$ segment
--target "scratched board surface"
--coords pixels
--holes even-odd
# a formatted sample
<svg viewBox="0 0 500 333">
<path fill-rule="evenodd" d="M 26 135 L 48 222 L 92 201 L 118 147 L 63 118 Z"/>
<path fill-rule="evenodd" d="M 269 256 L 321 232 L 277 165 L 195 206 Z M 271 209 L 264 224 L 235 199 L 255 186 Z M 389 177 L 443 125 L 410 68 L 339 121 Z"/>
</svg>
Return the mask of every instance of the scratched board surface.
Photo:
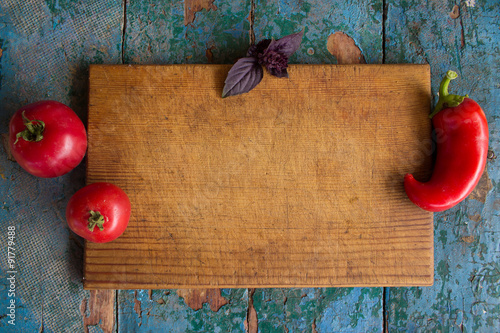
<svg viewBox="0 0 500 333">
<path fill-rule="evenodd" d="M 223 83 L 230 66 L 210 65 L 174 65 L 170 66 L 92 66 L 90 73 L 88 132 L 87 182 L 111 182 L 127 192 L 132 204 L 132 216 L 128 228 L 120 238 L 108 244 L 86 243 L 84 269 L 85 287 L 92 289 L 247 287 L 395 286 L 430 285 L 433 280 L 432 214 L 414 206 L 406 196 L 400 179 L 408 172 L 427 179 L 431 156 L 417 160 L 405 157 L 419 154 L 423 141 L 430 137 L 430 73 L 426 65 L 289 65 L 289 79 L 281 80 L 269 75 L 250 93 L 225 99 L 221 98 Z M 359 100 L 357 92 L 370 98 Z M 413 78 L 410 84 L 405 81 L 406 75 Z"/>
<path fill-rule="evenodd" d="M 444 71 L 452 68 L 461 76 L 451 84 L 454 91 L 470 94 L 482 104 L 490 124 L 490 151 L 487 170 L 478 188 L 466 201 L 450 211 L 435 215 L 435 282 L 432 288 L 348 288 L 222 289 L 219 293 L 189 290 L 136 290 L 108 293 L 83 291 L 81 282 L 83 241 L 68 231 L 62 218 L 67 200 L 85 182 L 83 166 L 64 177 L 52 180 L 36 179 L 24 173 L 0 148 L 0 228 L 14 223 L 18 228 L 19 262 L 17 297 L 18 331 L 60 332 L 65 331 L 118 332 L 218 332 L 382 332 L 386 330 L 400 332 L 438 331 L 455 332 L 500 332 L 499 215 L 499 120 L 500 5 L 497 0 L 455 1 L 296 1 L 149 1 L 0 0 L 0 132 L 5 133 L 10 116 L 22 105 L 40 99 L 52 98 L 68 104 L 85 120 L 88 63 L 110 63 L 159 64 L 182 63 L 231 63 L 244 54 L 251 39 L 274 38 L 305 29 L 303 45 L 290 60 L 295 63 L 429 63 L 431 68 L 434 95 Z M 6 287 L 6 249 L 3 236 L 0 240 L 0 267 L 2 287 Z M 7 330 L 7 317 L 0 311 L 0 330 Z M 2 288 L 0 298 L 2 310 L 9 299 Z"/>
</svg>

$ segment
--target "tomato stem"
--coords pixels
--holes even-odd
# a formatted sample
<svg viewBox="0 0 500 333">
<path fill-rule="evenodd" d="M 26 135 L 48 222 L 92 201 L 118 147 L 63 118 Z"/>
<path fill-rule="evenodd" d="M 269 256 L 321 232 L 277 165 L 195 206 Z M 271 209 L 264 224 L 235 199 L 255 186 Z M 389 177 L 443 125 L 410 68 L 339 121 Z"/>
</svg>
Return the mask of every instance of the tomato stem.
<svg viewBox="0 0 500 333">
<path fill-rule="evenodd" d="M 455 107 L 461 104 L 464 99 L 468 97 L 468 95 L 463 96 L 457 95 L 449 94 L 448 87 L 451 81 L 452 80 L 458 77 L 458 75 L 456 72 L 449 70 L 441 82 L 439 90 L 439 99 L 433 111 L 429 116 L 430 119 L 434 116 L 444 108 L 449 107 Z"/>
<path fill-rule="evenodd" d="M 43 134 L 45 127 L 45 123 L 40 120 L 29 120 L 25 115 L 25 111 L 22 111 L 22 117 L 24 121 L 24 125 L 27 127 L 24 130 L 16 134 L 16 141 L 13 143 L 16 144 L 20 137 L 26 141 L 33 142 L 40 142 L 43 138 Z"/>
<path fill-rule="evenodd" d="M 90 213 L 90 216 L 88 220 L 88 228 L 90 231 L 94 231 L 94 229 L 96 226 L 102 231 L 103 231 L 103 227 L 104 221 L 105 223 L 104 217 L 101 213 L 97 211 L 95 212 L 91 210 L 89 213 Z"/>
</svg>

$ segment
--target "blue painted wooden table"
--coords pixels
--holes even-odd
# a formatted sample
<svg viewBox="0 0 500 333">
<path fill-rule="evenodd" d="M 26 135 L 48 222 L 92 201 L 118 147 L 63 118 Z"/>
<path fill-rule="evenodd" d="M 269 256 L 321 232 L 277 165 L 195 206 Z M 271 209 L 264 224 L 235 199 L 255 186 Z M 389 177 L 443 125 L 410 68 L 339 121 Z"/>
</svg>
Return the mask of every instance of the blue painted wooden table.
<svg viewBox="0 0 500 333">
<path fill-rule="evenodd" d="M 141 1 L 0 0 L 0 133 L 7 133 L 9 119 L 16 110 L 27 103 L 44 99 L 54 99 L 69 105 L 86 122 L 87 78 L 89 64 L 231 63 L 244 54 L 250 43 L 266 38 L 276 38 L 304 29 L 303 45 L 289 61 L 295 63 L 426 63 L 431 65 L 433 94 L 437 92 L 440 79 L 448 68 L 457 71 L 460 77 L 452 83 L 453 91 L 472 96 L 485 110 L 490 129 L 490 148 L 486 170 L 478 187 L 464 202 L 449 210 L 435 215 L 435 282 L 433 287 L 413 288 L 350 288 L 88 291 L 82 288 L 83 241 L 68 230 L 64 217 L 65 206 L 71 195 L 84 184 L 84 164 L 65 176 L 54 179 L 37 179 L 24 172 L 10 157 L 7 150 L 0 148 L 0 331 L 39 332 L 246 332 L 500 332 L 500 159 L 496 158 L 500 151 L 500 2 L 496 0 L 436 1 L 394 0 L 326 1 L 315 0 L 293 1 L 227 0 Z M 9 233 L 15 229 L 15 246 L 9 249 Z"/>
</svg>

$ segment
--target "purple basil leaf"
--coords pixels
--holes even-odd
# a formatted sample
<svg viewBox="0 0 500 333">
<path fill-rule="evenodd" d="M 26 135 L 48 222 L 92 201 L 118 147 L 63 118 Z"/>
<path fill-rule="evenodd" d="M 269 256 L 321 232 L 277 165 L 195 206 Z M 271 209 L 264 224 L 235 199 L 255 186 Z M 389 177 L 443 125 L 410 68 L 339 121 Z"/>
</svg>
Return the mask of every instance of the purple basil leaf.
<svg viewBox="0 0 500 333">
<path fill-rule="evenodd" d="M 267 49 L 267 50 L 281 53 L 289 57 L 296 51 L 297 51 L 300 46 L 302 39 L 303 35 L 303 31 L 286 36 L 276 40 L 272 40 Z"/>
<path fill-rule="evenodd" d="M 245 57 L 239 59 L 231 68 L 228 73 L 223 90 L 222 97 L 232 96 L 248 92 L 256 86 L 263 78 L 263 69 L 258 63 L 257 59 L 253 57 Z"/>
<path fill-rule="evenodd" d="M 271 41 L 271 39 L 265 39 L 256 44 L 251 45 L 247 52 L 247 57 L 251 57 L 249 56 L 255 57 L 264 52 L 265 50 L 269 45 Z"/>
<path fill-rule="evenodd" d="M 288 77 L 286 69 L 288 66 L 288 57 L 281 53 L 266 49 L 263 54 L 259 54 L 257 58 L 260 65 L 264 66 L 268 70 L 270 74 L 279 77 Z"/>
</svg>

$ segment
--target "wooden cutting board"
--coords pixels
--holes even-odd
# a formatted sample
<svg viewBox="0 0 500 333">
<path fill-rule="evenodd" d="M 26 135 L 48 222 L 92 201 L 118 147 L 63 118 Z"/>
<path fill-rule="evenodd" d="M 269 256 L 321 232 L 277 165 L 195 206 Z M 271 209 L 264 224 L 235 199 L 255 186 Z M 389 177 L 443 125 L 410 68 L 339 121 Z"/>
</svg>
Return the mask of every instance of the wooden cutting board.
<svg viewBox="0 0 500 333">
<path fill-rule="evenodd" d="M 127 192 L 133 205 L 129 227 L 119 239 L 107 244 L 85 243 L 84 284 L 86 289 L 110 288 L 115 289 L 279 287 L 380 286 L 425 286 L 433 283 L 433 215 L 416 207 L 407 199 L 403 187 L 403 175 L 410 171 L 423 180 L 430 175 L 431 167 L 430 79 L 430 70 L 428 65 L 294 65 L 289 68 L 290 79 L 279 79 L 266 74 L 260 84 L 248 94 L 221 99 L 223 84 L 230 65 L 111 66 L 97 65 L 90 68 L 87 183 L 102 181 L 114 183 Z"/>
</svg>

